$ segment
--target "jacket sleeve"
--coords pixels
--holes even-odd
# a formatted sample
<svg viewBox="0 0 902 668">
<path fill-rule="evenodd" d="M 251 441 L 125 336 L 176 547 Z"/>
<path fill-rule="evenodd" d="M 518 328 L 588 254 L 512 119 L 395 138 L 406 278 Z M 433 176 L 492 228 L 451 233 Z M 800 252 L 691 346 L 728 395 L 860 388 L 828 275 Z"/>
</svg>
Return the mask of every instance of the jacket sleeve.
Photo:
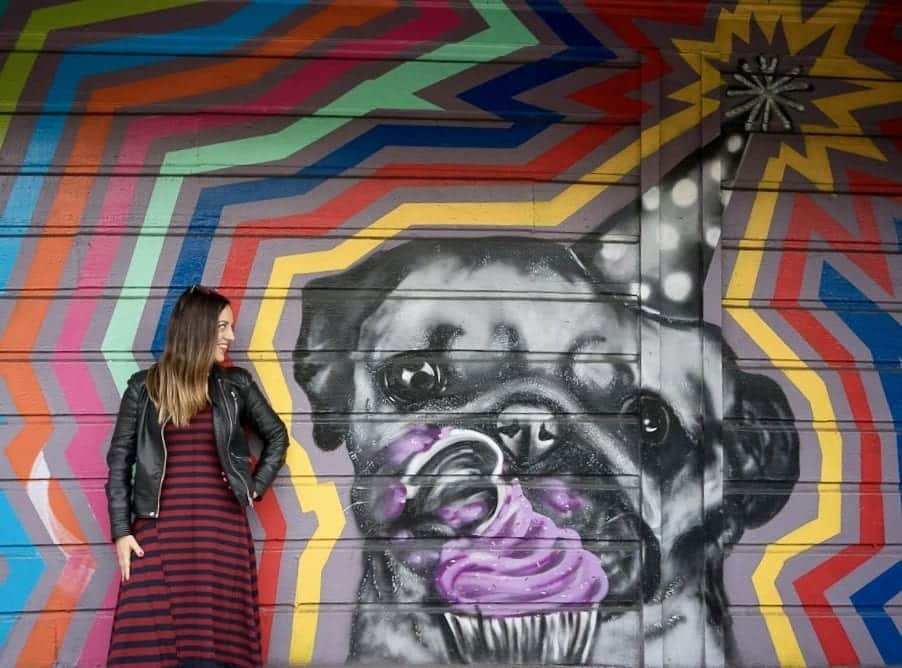
<svg viewBox="0 0 902 668">
<path fill-rule="evenodd" d="M 254 489 L 258 500 L 272 483 L 285 462 L 288 443 L 288 434 L 284 422 L 273 409 L 253 379 L 247 373 L 245 390 L 245 414 L 263 440 L 263 448 L 253 474 Z"/>
<path fill-rule="evenodd" d="M 122 398 L 109 449 L 107 453 L 108 475 L 106 490 L 111 531 L 111 536 L 114 541 L 120 537 L 131 534 L 132 468 L 136 459 L 137 443 L 137 433 L 140 410 L 140 391 L 137 383 L 130 381 Z"/>
</svg>

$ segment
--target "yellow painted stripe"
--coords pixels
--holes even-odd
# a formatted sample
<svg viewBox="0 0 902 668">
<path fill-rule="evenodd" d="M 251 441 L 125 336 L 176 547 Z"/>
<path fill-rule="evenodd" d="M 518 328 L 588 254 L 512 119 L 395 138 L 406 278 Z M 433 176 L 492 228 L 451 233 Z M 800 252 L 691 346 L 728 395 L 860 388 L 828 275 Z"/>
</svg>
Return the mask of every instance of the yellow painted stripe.
<svg viewBox="0 0 902 668">
<path fill-rule="evenodd" d="M 712 40 L 674 40 L 674 46 L 704 82 L 717 79 L 703 74 L 710 70 L 709 57 L 729 63 L 735 39 L 748 43 L 752 21 L 772 42 L 779 24 L 790 54 L 796 54 L 828 33 L 827 41 L 810 69 L 811 74 L 874 80 L 855 83 L 864 89 L 812 101 L 834 124 L 803 126 L 804 150 L 800 153 L 783 144 L 777 157 L 768 162 L 756 196 L 744 239 L 767 239 L 778 195 L 759 188 L 766 183 L 769 190 L 782 182 L 787 166 L 825 192 L 834 190 L 829 151 L 845 152 L 881 161 L 887 160 L 875 144 L 863 135 L 853 113 L 860 109 L 887 104 L 899 98 L 899 84 L 886 75 L 855 60 L 846 51 L 860 12 L 868 5 L 864 0 L 840 0 L 828 3 L 814 14 L 803 20 L 801 2 L 776 5 L 758 0 L 739 0 L 734 10 L 720 9 Z M 822 378 L 805 364 L 749 305 L 760 271 L 762 252 L 740 242 L 736 262 L 726 291 L 731 305 L 724 309 L 771 359 L 780 358 L 793 361 L 798 368 L 784 373 L 810 403 L 821 454 L 821 479 L 842 480 L 842 438 L 835 430 L 835 412 Z M 841 531 L 841 494 L 828 494 L 823 482 L 817 485 L 817 517 L 786 535 L 767 548 L 752 578 L 760 604 L 770 606 L 763 615 L 781 666 L 805 665 L 805 660 L 775 584 L 785 562 L 807 549 L 793 544 L 819 544 Z M 854 137 L 815 136 L 807 132 L 829 132 L 838 128 L 860 136 Z M 677 100 L 692 95 L 686 89 L 669 96 Z M 709 55 L 698 60 L 690 56 L 695 52 Z"/>
<path fill-rule="evenodd" d="M 556 227 L 587 205 L 607 188 L 606 184 L 577 183 L 566 187 L 550 200 L 539 202 L 464 202 L 404 203 L 331 249 L 284 256 L 275 259 L 250 342 L 249 350 L 258 351 L 251 358 L 273 407 L 287 416 L 293 412 L 291 394 L 279 363 L 273 360 L 275 337 L 294 278 L 300 275 L 344 270 L 374 251 L 386 240 L 416 225 L 467 227 L 486 227 L 523 226 L 525 221 L 532 221 L 536 227 Z M 318 525 L 302 555 L 299 563 L 289 659 L 291 663 L 306 664 L 312 660 L 317 627 L 322 575 L 336 540 L 346 524 L 337 490 L 333 484 L 318 482 L 311 462 L 304 447 L 292 438 L 287 464 L 292 476 L 306 479 L 305 483 L 292 482 L 301 510 L 315 513 Z M 625 174 L 636 168 L 642 159 L 660 150 L 661 146 L 678 137 L 697 124 L 701 118 L 717 111 L 718 106 L 709 102 L 704 105 L 695 104 L 643 131 L 639 139 L 612 156 L 590 173 Z M 310 609 L 301 610 L 301 602 L 313 603 Z"/>
<path fill-rule="evenodd" d="M 345 518 L 334 482 L 317 482 L 313 467 L 305 448 L 291 436 L 286 461 L 292 479 L 293 488 L 302 512 L 312 512 L 317 517 L 317 526 L 299 559 L 296 584 L 289 659 L 290 665 L 307 664 L 312 660 L 318 619 L 318 605 L 321 595 L 322 574 L 335 543 L 345 527 Z M 278 412 L 290 414 L 292 407 L 290 392 L 278 362 L 262 359 L 263 355 L 257 354 L 253 362 L 273 406 Z M 272 298 L 267 290 L 251 340 L 251 350 L 260 350 L 262 344 L 272 348 L 272 333 L 281 317 L 283 302 Z M 295 268 L 287 264 L 277 262 L 272 277 L 291 275 Z M 312 610 L 304 612 L 304 605 L 309 605 L 311 601 L 316 602 Z"/>
<path fill-rule="evenodd" d="M 864 134 L 853 113 L 861 109 L 888 104 L 899 97 L 899 83 L 879 80 L 889 78 L 858 62 L 845 52 L 857 15 L 867 4 L 832 2 L 806 21 L 801 18 L 799 5 L 786 5 L 772 18 L 783 26 L 790 53 L 796 53 L 829 31 L 831 37 L 810 69 L 812 74 L 877 79 L 860 85 L 863 89 L 811 101 L 834 125 L 803 125 L 804 147 L 801 153 L 783 144 L 777 156 L 768 161 L 755 198 L 744 239 L 767 239 L 778 195 L 759 188 L 766 183 L 769 190 L 782 181 L 788 167 L 826 193 L 835 190 L 829 152 L 842 152 L 880 161 L 887 160 L 877 146 Z M 801 361 L 795 353 L 750 306 L 761 265 L 762 250 L 749 248 L 741 242 L 727 292 L 731 305 L 725 309 L 771 359 L 782 359 L 795 368 L 783 371 L 787 378 L 809 402 L 821 456 L 820 480 L 842 480 L 843 439 L 836 429 L 834 409 L 825 384 L 820 376 Z M 805 658 L 784 607 L 776 583 L 785 564 L 810 546 L 822 543 L 841 532 L 842 494 L 820 481 L 817 486 L 817 514 L 814 519 L 790 532 L 766 548 L 752 579 L 779 662 L 783 666 L 805 666 Z M 838 136 L 806 134 L 810 132 L 828 132 L 838 128 L 857 136 Z M 825 20 L 834 11 L 847 12 L 843 20 Z M 757 14 L 761 7 L 751 3 L 749 7 Z"/>
<path fill-rule="evenodd" d="M 820 480 L 842 480 L 842 438 L 836 427 L 834 411 L 826 385 L 817 373 L 808 367 L 750 305 L 760 270 L 763 250 L 744 248 L 741 244 L 727 291 L 731 302 L 736 304 L 725 309 L 770 359 L 786 360 L 791 369 L 784 369 L 785 376 L 809 402 L 821 455 Z M 817 514 L 814 519 L 797 528 L 765 548 L 764 556 L 751 577 L 780 666 L 804 666 L 805 659 L 777 587 L 777 579 L 785 564 L 810 546 L 824 542 L 841 531 L 841 493 L 826 493 L 825 483 L 817 484 Z M 744 238 L 767 239 L 778 196 L 776 192 L 758 190 Z M 787 162 L 784 157 L 770 159 L 765 169 L 761 183 L 778 183 L 782 180 Z M 816 173 L 825 171 L 812 165 Z M 787 545 L 799 547 L 786 549 Z"/>
<path fill-rule="evenodd" d="M 80 26 L 197 3 L 202 0 L 131 0 L 127 2 L 111 2 L 107 0 L 80 0 L 73 2 L 42 8 L 31 13 L 13 49 L 0 70 L 0 99 L 10 112 L 14 111 L 36 59 L 46 40 L 47 35 L 52 31 Z M 0 146 L 5 140 L 12 114 L 0 116 Z"/>
</svg>

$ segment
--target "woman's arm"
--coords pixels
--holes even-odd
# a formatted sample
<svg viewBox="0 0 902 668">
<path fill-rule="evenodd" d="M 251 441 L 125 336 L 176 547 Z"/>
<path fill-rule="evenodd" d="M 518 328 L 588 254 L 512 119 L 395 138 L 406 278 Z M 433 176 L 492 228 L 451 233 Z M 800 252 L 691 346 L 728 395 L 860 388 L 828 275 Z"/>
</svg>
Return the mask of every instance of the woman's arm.
<svg viewBox="0 0 902 668">
<path fill-rule="evenodd" d="M 132 468 L 136 458 L 138 421 L 140 412 L 140 391 L 137 383 L 130 380 L 120 403 L 120 407 L 107 456 L 108 476 L 106 487 L 111 534 L 114 541 L 131 533 L 131 516 Z"/>
<path fill-rule="evenodd" d="M 263 448 L 255 469 L 253 473 L 254 493 L 255 498 L 260 498 L 273 481 L 285 462 L 288 443 L 288 434 L 284 423 L 276 413 L 249 374 L 244 372 L 246 384 L 244 388 L 245 414 L 263 440 Z"/>
</svg>

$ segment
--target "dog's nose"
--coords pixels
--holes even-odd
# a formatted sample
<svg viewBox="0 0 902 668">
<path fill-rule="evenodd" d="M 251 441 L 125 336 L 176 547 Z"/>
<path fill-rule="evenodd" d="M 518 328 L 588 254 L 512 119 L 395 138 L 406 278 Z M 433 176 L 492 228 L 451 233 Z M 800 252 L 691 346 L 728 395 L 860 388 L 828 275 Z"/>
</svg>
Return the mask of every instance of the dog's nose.
<svg viewBox="0 0 902 668">
<path fill-rule="evenodd" d="M 498 416 L 496 428 L 502 445 L 519 461 L 530 462 L 539 459 L 556 445 L 559 429 L 553 414 L 545 408 L 527 404 L 513 404 L 503 409 Z"/>
</svg>

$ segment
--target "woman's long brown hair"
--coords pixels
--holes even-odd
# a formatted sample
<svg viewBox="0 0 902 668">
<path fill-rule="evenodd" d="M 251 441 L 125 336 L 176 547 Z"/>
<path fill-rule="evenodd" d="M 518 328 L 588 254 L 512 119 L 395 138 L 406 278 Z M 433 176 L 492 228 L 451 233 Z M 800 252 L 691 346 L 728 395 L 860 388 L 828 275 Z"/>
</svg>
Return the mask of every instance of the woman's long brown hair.
<svg viewBox="0 0 902 668">
<path fill-rule="evenodd" d="M 193 286 L 181 295 L 174 308 L 169 320 L 165 346 L 161 358 L 149 370 L 146 381 L 147 390 L 158 411 L 160 424 L 170 420 L 177 426 L 186 426 L 192 416 L 202 409 L 208 400 L 208 376 L 215 359 L 218 320 L 222 310 L 231 303 L 216 291 L 202 286 Z"/>
</svg>

